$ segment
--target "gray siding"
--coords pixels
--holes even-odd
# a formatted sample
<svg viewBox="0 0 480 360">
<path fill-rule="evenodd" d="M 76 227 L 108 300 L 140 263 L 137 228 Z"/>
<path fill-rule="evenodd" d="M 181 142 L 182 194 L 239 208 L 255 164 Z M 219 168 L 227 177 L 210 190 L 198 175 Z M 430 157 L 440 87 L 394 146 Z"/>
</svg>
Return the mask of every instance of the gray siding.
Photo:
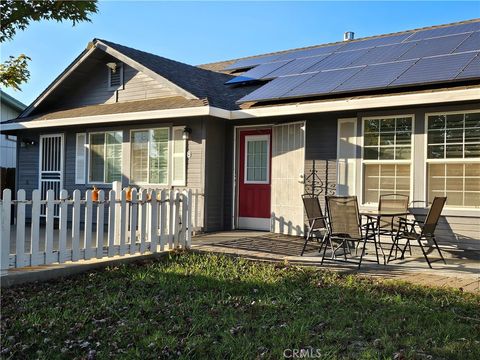
<svg viewBox="0 0 480 360">
<path fill-rule="evenodd" d="M 206 153 L 205 170 L 206 174 L 205 193 L 206 202 L 205 207 L 206 225 L 206 231 L 215 231 L 224 229 L 224 185 L 226 187 L 224 166 L 225 166 L 225 121 L 222 119 L 211 119 L 206 124 Z"/>
<path fill-rule="evenodd" d="M 83 106 L 119 102 L 141 100 L 174 96 L 179 96 L 170 89 L 159 83 L 155 80 L 129 66 L 124 63 L 124 88 L 117 91 L 109 90 L 108 85 L 108 72 L 104 62 L 95 67 L 85 76 L 83 81 L 79 81 L 76 85 L 68 94 L 68 96 L 63 96 L 57 105 L 62 108 L 73 108 Z"/>
<path fill-rule="evenodd" d="M 203 130 L 205 119 L 201 118 L 194 118 L 190 119 L 180 119 L 168 122 L 135 123 L 119 127 L 99 127 L 85 128 L 73 127 L 55 131 L 50 133 L 63 133 L 65 138 L 64 177 L 64 189 L 71 193 L 76 189 L 84 191 L 93 187 L 88 183 L 84 185 L 75 184 L 75 157 L 76 133 L 115 130 L 122 130 L 124 139 L 122 168 L 123 178 L 122 185 L 125 187 L 129 185 L 130 168 L 129 163 L 130 156 L 129 152 L 130 130 L 145 128 L 152 128 L 166 126 L 188 126 L 193 130 L 188 145 L 190 157 L 187 161 L 187 181 L 186 186 L 199 194 L 198 207 L 198 214 L 194 215 L 200 225 L 200 229 L 203 228 L 204 200 L 204 165 L 205 150 L 204 145 L 204 134 Z M 31 192 L 38 188 L 39 176 L 39 147 L 38 143 L 40 134 L 49 134 L 45 132 L 36 132 L 30 131 L 21 133 L 20 138 L 28 138 L 36 141 L 38 145 L 25 147 L 17 146 L 18 155 L 17 178 L 17 188 L 26 190 L 27 198 L 31 198 Z M 107 190 L 111 188 L 110 184 L 96 185 L 100 189 Z"/>
</svg>

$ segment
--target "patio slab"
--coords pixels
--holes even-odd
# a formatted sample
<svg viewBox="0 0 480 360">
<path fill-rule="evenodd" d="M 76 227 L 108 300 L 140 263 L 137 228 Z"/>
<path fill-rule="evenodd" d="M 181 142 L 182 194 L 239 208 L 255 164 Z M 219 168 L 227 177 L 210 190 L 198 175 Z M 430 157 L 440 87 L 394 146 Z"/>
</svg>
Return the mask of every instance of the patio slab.
<svg viewBox="0 0 480 360">
<path fill-rule="evenodd" d="M 443 264 L 435 253 L 429 254 L 429 258 L 433 259 L 432 265 L 433 269 L 429 268 L 418 249 L 414 247 L 412 256 L 406 256 L 404 260 L 396 260 L 386 265 L 369 262 L 363 262 L 360 271 L 355 264 L 349 264 L 334 262 L 324 262 L 323 267 L 335 271 L 354 273 L 389 279 L 398 279 L 421 285 L 454 288 L 466 291 L 480 293 L 480 261 L 470 258 L 446 257 L 447 264 Z M 217 253 L 239 256 L 254 260 L 282 262 L 305 266 L 320 266 L 321 258 L 318 252 L 318 246 L 314 244 L 308 246 L 304 256 L 299 256 L 303 245 L 303 238 L 291 236 L 252 231 L 231 231 L 206 234 L 193 238 L 191 249 L 195 251 Z M 374 249 L 368 249 L 365 259 L 374 260 Z M 385 249 L 389 249 L 388 243 Z"/>
</svg>

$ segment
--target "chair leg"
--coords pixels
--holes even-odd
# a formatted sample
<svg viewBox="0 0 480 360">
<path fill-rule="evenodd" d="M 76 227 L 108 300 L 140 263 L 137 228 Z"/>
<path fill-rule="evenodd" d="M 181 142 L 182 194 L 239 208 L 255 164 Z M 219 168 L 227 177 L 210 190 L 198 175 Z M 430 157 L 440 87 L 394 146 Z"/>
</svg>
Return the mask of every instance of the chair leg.
<svg viewBox="0 0 480 360">
<path fill-rule="evenodd" d="M 303 256 L 305 250 L 308 242 L 309 241 L 311 236 L 311 232 L 309 231 L 306 238 L 301 252 L 301 256 Z"/>
<path fill-rule="evenodd" d="M 327 248 L 327 243 L 325 243 L 325 245 L 322 257 L 321 264 L 319 265 L 323 265 L 324 260 Z M 328 237 L 325 239 L 329 241 L 327 242 L 330 242 L 331 247 L 332 246 L 330 237 Z"/>
<path fill-rule="evenodd" d="M 379 255 L 378 250 L 377 241 L 376 237 L 373 238 L 374 242 L 375 249 L 377 262 L 379 265 Z"/>
<path fill-rule="evenodd" d="M 429 260 L 422 244 L 420 238 L 417 238 L 417 242 L 419 243 L 421 250 L 430 268 L 432 268 L 432 266 Z M 405 247 L 404 251 L 406 249 Z"/>
<path fill-rule="evenodd" d="M 407 239 L 407 241 L 404 248 L 403 249 L 401 253 L 401 255 L 400 259 L 404 259 L 404 255 L 406 251 L 407 247 L 411 249 L 411 246 L 410 239 Z M 410 252 L 411 254 L 411 251 Z"/>
<path fill-rule="evenodd" d="M 394 247 L 395 249 L 395 258 L 393 259 L 397 259 L 397 251 L 399 247 L 399 238 L 398 233 L 394 238 L 392 234 L 392 242 L 393 240 L 392 246 L 390 250 L 389 255 L 387 261 L 388 262 L 392 261 L 391 260 L 391 258 L 393 251 Z"/>
<path fill-rule="evenodd" d="M 359 269 L 360 269 L 363 257 L 365 253 L 366 246 L 367 240 L 367 238 L 365 237 L 362 250 L 359 261 L 358 268 Z"/>
<path fill-rule="evenodd" d="M 444 263 L 445 265 L 446 263 L 446 262 L 440 249 L 437 242 L 435 237 L 433 235 L 432 239 L 439 254 L 441 258 Z"/>
</svg>

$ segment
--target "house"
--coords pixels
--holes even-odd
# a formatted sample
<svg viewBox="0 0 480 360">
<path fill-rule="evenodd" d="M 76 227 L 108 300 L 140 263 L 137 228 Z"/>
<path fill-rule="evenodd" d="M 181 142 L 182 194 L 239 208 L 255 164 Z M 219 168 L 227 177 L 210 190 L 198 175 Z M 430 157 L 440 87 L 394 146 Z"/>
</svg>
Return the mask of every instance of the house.
<svg viewBox="0 0 480 360">
<path fill-rule="evenodd" d="M 340 42 L 196 66 L 189 65 L 104 40 L 94 39 L 87 47 L 18 118 L 3 126 L 3 132 L 19 136 L 17 187 L 30 192 L 34 189 L 88 189 L 94 186 L 109 190 L 113 181 L 121 181 L 122 185 L 149 188 L 191 188 L 203 197 L 196 210 L 195 219 L 198 230 L 257 229 L 301 235 L 304 229 L 304 216 L 300 194 L 306 193 L 357 195 L 362 207 L 376 207 L 379 194 L 396 192 L 409 195 L 414 213 L 425 214 L 427 204 L 438 194 L 449 197 L 439 231 L 439 239 L 444 245 L 465 250 L 480 250 L 480 23 L 479 19 L 358 39 L 348 36 Z"/>
<path fill-rule="evenodd" d="M 16 151 L 16 137 L 13 135 L 6 135 L 0 134 L 0 173 L 1 191 L 5 188 L 14 188 L 15 182 Z M 0 104 L 1 110 L 0 119 L 0 124 L 8 120 L 16 118 L 27 106 L 1 90 L 0 91 Z"/>
</svg>

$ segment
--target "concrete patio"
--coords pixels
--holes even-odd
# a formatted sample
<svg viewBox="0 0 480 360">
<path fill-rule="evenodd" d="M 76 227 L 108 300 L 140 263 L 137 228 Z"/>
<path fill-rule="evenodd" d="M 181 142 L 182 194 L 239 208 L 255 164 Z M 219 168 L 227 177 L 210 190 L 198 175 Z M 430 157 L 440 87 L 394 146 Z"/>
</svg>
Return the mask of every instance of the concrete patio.
<svg viewBox="0 0 480 360">
<path fill-rule="evenodd" d="M 475 258 L 458 256 L 455 251 L 451 252 L 447 249 L 443 251 L 447 264 L 441 262 L 438 254 L 432 253 L 427 254 L 433 259 L 433 269 L 430 269 L 421 254 L 420 250 L 412 245 L 412 257 L 407 253 L 404 260 L 395 260 L 386 265 L 379 265 L 370 261 L 375 259 L 375 253 L 374 249 L 368 249 L 365 259 L 370 260 L 363 263 L 359 271 L 356 265 L 337 262 L 325 261 L 322 268 L 343 272 L 348 272 L 390 279 L 398 279 L 422 285 L 455 288 L 471 292 L 480 292 L 480 261 Z M 316 243 L 309 243 L 305 252 L 304 256 L 300 256 L 304 241 L 303 238 L 291 236 L 251 231 L 233 231 L 205 234 L 194 238 L 192 242 L 192 250 L 203 252 L 227 254 L 235 256 L 239 256 L 254 260 L 279 262 L 305 266 L 320 266 L 321 257 L 318 251 L 319 247 Z M 390 248 L 387 239 L 381 239 L 387 256 Z"/>
</svg>

